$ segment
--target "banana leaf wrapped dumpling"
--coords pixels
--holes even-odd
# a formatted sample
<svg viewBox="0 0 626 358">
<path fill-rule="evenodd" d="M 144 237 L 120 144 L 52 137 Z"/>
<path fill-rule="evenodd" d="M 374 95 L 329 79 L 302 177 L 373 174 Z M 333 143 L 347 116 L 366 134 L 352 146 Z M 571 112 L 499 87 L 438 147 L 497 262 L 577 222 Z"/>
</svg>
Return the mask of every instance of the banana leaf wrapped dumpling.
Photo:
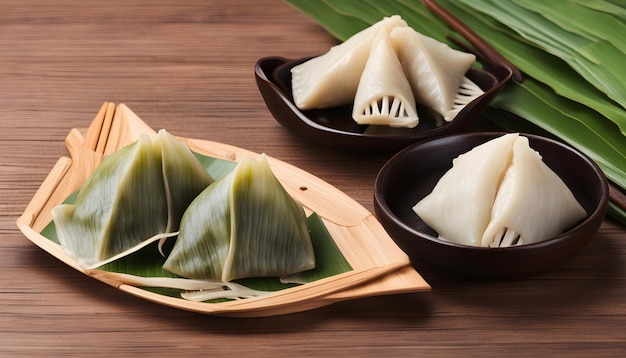
<svg viewBox="0 0 626 358">
<path fill-rule="evenodd" d="M 264 154 L 257 159 L 243 158 L 233 171 L 207 188 L 192 202 L 182 218 L 178 237 L 163 267 L 167 270 L 181 276 L 194 279 L 215 280 L 226 282 L 236 279 L 248 277 L 279 277 L 315 268 L 315 258 L 303 207 L 289 195 L 273 174 Z"/>
<path fill-rule="evenodd" d="M 160 235 L 175 232 L 186 207 L 201 191 L 214 181 L 186 145 L 162 129 L 153 139 L 144 134 L 136 141 L 104 159 L 81 187 L 73 204 L 62 204 L 53 209 L 52 214 L 60 244 L 69 256 L 73 257 L 82 267 L 96 267 L 125 253 L 139 248 L 152 241 Z"/>
</svg>

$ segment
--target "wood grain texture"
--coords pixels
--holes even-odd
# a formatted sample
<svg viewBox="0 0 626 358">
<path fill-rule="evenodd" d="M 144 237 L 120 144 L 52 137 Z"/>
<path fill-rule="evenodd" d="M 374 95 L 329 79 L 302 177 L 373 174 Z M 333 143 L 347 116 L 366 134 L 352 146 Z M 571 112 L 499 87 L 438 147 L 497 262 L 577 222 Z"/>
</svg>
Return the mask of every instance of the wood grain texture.
<svg viewBox="0 0 626 358">
<path fill-rule="evenodd" d="M 337 42 L 315 23 L 279 0 L 188 1 L 154 1 L 4 0 L 0 2 L 0 255 L 0 356 L 173 356 L 207 355 L 302 356 L 341 355 L 392 356 L 624 356 L 626 349 L 626 229 L 606 219 L 596 237 L 582 253 L 553 271 L 533 278 L 514 282 L 466 282 L 443 276 L 435 270 L 417 263 L 417 269 L 433 287 L 432 292 L 368 298 L 338 303 L 308 312 L 269 318 L 233 319 L 200 315 L 147 302 L 97 282 L 70 268 L 29 242 L 14 224 L 59 157 L 68 155 L 63 142 L 71 128 L 85 128 L 103 101 L 127 104 L 153 128 L 164 128 L 178 136 L 210 140 L 265 153 L 311 173 L 337 187 L 372 212 L 373 180 L 389 154 L 344 153 L 306 143 L 278 125 L 266 108 L 254 82 L 253 65 L 261 57 L 275 55 L 294 58 L 320 53 Z"/>
</svg>

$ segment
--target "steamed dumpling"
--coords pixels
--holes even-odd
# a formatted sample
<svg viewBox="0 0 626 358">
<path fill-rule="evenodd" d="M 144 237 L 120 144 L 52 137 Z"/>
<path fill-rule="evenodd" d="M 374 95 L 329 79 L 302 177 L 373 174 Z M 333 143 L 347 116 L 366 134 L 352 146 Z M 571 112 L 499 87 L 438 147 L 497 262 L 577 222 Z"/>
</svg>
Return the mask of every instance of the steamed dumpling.
<svg viewBox="0 0 626 358">
<path fill-rule="evenodd" d="M 519 137 L 516 141 L 513 148 L 513 160 L 504 177 L 499 187 L 491 213 L 491 219 L 482 238 L 482 246 L 504 246 L 509 246 L 517 240 L 516 245 L 535 243 L 546 240 L 559 234 L 565 229 L 586 216 L 586 211 L 577 201 L 569 189 L 559 176 L 554 173 L 542 160 L 540 155 L 530 147 L 527 137 Z M 507 240 L 502 242 L 505 231 L 507 235 Z"/>
<path fill-rule="evenodd" d="M 95 267 L 129 250 L 136 249 L 157 235 L 176 231 L 184 210 L 197 194 L 214 181 L 186 145 L 162 129 L 153 139 L 143 134 L 137 141 L 106 157 L 81 187 L 73 204 L 62 204 L 51 210 L 60 243 L 69 256 L 73 257 L 83 267 Z"/>
<path fill-rule="evenodd" d="M 416 102 L 424 105 L 438 112 L 448 121 L 453 119 L 455 115 L 447 115 L 454 109 L 461 86 L 473 88 L 475 92 L 473 96 L 482 94 L 482 90 L 464 76 L 475 60 L 475 55 L 453 49 L 446 44 L 421 34 L 409 27 L 398 27 L 393 29 L 390 35 L 396 51 L 411 85 Z M 460 100 L 466 101 L 468 96 L 464 94 Z"/>
<path fill-rule="evenodd" d="M 265 156 L 263 154 L 258 160 L 246 158 L 239 162 L 233 171 L 204 190 L 191 204 L 183 216 L 178 237 L 163 267 L 167 270 L 183 277 L 227 282 L 235 279 L 249 277 L 279 277 L 308 270 L 315 267 L 315 258 L 303 207 L 288 194 L 273 174 Z"/>
<path fill-rule="evenodd" d="M 448 241 L 473 246 L 480 246 L 483 234 L 489 222 L 492 208 L 500 181 L 512 158 L 514 141 L 518 138 L 518 133 L 510 133 L 482 144 L 463 154 L 453 160 L 453 167 L 443 175 L 431 193 L 418 202 L 413 208 L 417 215 L 442 238 Z"/>
<path fill-rule="evenodd" d="M 355 96 L 352 117 L 357 123 L 363 125 L 387 125 L 393 127 L 402 127 L 413 128 L 417 125 L 419 120 L 414 97 L 409 83 L 389 39 L 389 35 L 382 29 L 377 33 L 364 69 L 360 79 L 359 85 Z"/>
<path fill-rule="evenodd" d="M 375 35 L 380 28 L 389 34 L 394 27 L 403 27 L 408 25 L 399 16 L 395 15 L 388 17 L 354 35 L 344 42 L 332 47 L 327 53 L 309 60 L 291 69 L 292 79 L 292 92 L 296 106 L 303 110 L 317 108 L 326 108 L 344 105 L 353 103 L 361 75 L 366 63 Z"/>
<path fill-rule="evenodd" d="M 161 156 L 163 176 L 165 188 L 165 192 L 168 199 L 168 224 L 165 232 L 173 232 L 178 231 L 178 227 L 183 214 L 189 205 L 197 195 L 214 181 L 186 144 L 165 131 L 161 130 L 153 140 L 153 145 L 161 149 Z"/>
<path fill-rule="evenodd" d="M 465 245 L 488 247 L 502 247 L 539 242 L 555 236 L 586 216 L 584 208 L 580 205 L 564 182 L 543 162 L 541 156 L 529 146 L 528 138 L 512 133 L 496 138 L 476 147 L 454 159 L 452 168 L 444 174 L 431 193 L 417 203 L 413 208 L 426 224 L 437 232 L 442 239 Z"/>
</svg>

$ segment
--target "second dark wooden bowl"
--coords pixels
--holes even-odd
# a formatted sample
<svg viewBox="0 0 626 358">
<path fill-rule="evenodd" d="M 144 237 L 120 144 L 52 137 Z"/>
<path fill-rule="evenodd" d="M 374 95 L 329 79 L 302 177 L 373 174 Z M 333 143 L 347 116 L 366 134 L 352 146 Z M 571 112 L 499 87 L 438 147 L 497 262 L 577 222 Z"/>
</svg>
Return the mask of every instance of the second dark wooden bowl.
<svg viewBox="0 0 626 358">
<path fill-rule="evenodd" d="M 451 275 L 469 279 L 488 280 L 505 280 L 532 276 L 546 271 L 568 260 L 581 251 L 595 235 L 605 215 L 608 204 L 608 186 L 607 179 L 597 165 L 582 153 L 559 142 L 536 135 L 522 134 L 529 138 L 530 146 L 541 154 L 545 163 L 560 176 L 589 215 L 574 227 L 549 240 L 533 244 L 503 248 L 486 248 L 461 245 L 438 239 L 438 235 L 413 212 L 412 206 L 432 191 L 439 178 L 452 167 L 452 159 L 476 146 L 505 133 L 467 133 L 426 140 L 405 148 L 390 159 L 379 172 L 375 185 L 374 204 L 376 216 L 392 238 L 410 257 L 415 266 L 423 261 Z"/>
</svg>

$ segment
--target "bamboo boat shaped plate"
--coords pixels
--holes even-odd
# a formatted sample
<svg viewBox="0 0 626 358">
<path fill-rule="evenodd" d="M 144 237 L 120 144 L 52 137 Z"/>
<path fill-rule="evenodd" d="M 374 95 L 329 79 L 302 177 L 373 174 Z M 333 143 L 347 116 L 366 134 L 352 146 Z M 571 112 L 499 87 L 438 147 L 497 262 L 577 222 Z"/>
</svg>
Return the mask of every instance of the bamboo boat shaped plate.
<svg viewBox="0 0 626 358">
<path fill-rule="evenodd" d="M 267 157 L 273 172 L 289 193 L 303 205 L 307 214 L 317 213 L 340 250 L 354 270 L 258 297 L 217 303 L 196 302 L 157 293 L 138 286 L 117 273 L 96 269 L 83 269 L 72 257 L 68 256 L 60 245 L 39 233 L 51 222 L 51 210 L 62 202 L 80 186 L 106 156 L 135 141 L 142 132 L 154 136 L 155 132 L 124 104 L 104 103 L 85 133 L 72 128 L 65 141 L 70 157 L 60 158 L 17 221 L 17 225 L 29 240 L 74 269 L 123 291 L 150 301 L 177 308 L 207 314 L 241 317 L 253 317 L 286 314 L 317 308 L 339 301 L 377 295 L 428 291 L 431 287 L 411 265 L 408 256 L 397 246 L 374 216 L 358 203 L 331 185 L 308 173 L 274 158 Z M 186 142 L 192 151 L 204 155 L 236 162 L 245 157 L 256 158 L 259 154 L 225 144 L 197 139 L 179 138 Z"/>
</svg>

